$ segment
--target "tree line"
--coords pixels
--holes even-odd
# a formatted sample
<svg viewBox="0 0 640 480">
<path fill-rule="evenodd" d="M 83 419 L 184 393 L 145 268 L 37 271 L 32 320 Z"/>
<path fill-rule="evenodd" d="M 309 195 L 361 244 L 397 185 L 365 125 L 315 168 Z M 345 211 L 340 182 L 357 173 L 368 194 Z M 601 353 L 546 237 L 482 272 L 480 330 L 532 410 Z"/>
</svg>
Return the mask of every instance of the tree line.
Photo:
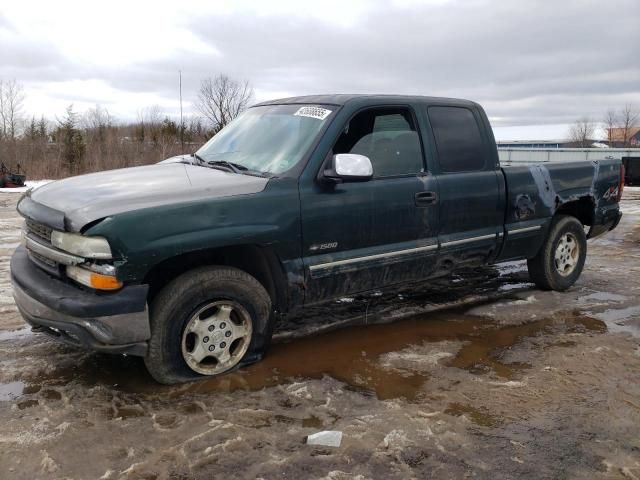
<svg viewBox="0 0 640 480">
<path fill-rule="evenodd" d="M 195 105 L 198 114 L 185 117 L 181 121 L 165 113 L 160 106 L 155 105 L 138 110 L 136 120 L 122 121 L 117 119 L 105 108 L 99 105 L 82 112 L 77 111 L 72 104 L 53 119 L 42 116 L 27 117 L 24 111 L 25 89 L 15 80 L 0 79 L 0 160 L 9 170 L 25 172 L 32 179 L 48 178 L 52 179 L 109 169 L 152 164 L 174 155 L 193 152 L 251 104 L 253 97 L 253 90 L 248 82 L 243 82 L 222 74 L 202 80 Z"/>
</svg>

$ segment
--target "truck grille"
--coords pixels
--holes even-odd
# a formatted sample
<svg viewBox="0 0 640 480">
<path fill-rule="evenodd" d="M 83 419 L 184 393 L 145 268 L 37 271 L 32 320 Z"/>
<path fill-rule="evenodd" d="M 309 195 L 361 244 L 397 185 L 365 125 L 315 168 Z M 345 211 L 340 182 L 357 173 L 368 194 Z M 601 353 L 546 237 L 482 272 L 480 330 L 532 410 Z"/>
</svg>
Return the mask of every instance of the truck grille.
<svg viewBox="0 0 640 480">
<path fill-rule="evenodd" d="M 31 251 L 28 251 L 29 255 L 39 263 L 44 264 L 47 268 L 48 269 L 52 268 L 57 270 L 59 266 L 59 264 L 53 260 L 43 256 L 35 252 Z"/>
<path fill-rule="evenodd" d="M 26 219 L 26 225 L 27 233 L 31 234 L 43 240 L 48 244 L 52 243 L 51 242 L 51 237 L 52 229 L 44 225 L 29 219 Z"/>
<path fill-rule="evenodd" d="M 51 246 L 51 240 L 52 228 L 30 219 L 26 219 L 25 224 L 25 234 L 44 245 Z M 29 256 L 34 263 L 47 272 L 57 277 L 61 277 L 61 271 L 60 264 L 56 261 L 32 250 L 27 246 Z"/>
</svg>

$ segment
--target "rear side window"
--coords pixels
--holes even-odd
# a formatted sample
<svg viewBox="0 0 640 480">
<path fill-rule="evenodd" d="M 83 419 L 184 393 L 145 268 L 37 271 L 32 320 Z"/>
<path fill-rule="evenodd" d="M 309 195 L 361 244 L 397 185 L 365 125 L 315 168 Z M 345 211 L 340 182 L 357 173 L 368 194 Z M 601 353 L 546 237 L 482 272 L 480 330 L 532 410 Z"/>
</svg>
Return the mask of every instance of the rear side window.
<svg viewBox="0 0 640 480">
<path fill-rule="evenodd" d="M 420 173 L 423 169 L 423 158 L 421 144 L 413 117 L 408 108 L 382 108 L 367 110 L 356 115 L 347 125 L 334 146 L 333 153 L 349 153 L 365 155 L 371 160 L 375 177 L 380 177 Z"/>
<path fill-rule="evenodd" d="M 463 107 L 437 107 L 428 107 L 428 115 L 435 139 L 441 169 L 445 172 L 461 172 L 483 170 L 485 163 L 485 151 L 479 127 L 471 110 Z"/>
</svg>

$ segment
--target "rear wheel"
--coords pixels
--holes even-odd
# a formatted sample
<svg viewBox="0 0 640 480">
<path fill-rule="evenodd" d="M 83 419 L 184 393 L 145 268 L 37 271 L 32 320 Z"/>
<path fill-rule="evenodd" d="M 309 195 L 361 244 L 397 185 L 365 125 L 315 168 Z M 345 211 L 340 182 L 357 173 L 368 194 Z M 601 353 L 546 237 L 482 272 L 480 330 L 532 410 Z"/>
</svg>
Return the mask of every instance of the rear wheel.
<svg viewBox="0 0 640 480">
<path fill-rule="evenodd" d="M 586 237 L 582 223 L 572 216 L 560 215 L 553 219 L 548 235 L 542 247 L 536 256 L 528 261 L 528 268 L 531 280 L 541 289 L 563 291 L 572 286 L 579 277 L 583 269 L 586 257 L 587 249 Z"/>
<path fill-rule="evenodd" d="M 205 267 L 188 272 L 173 280 L 157 295 L 151 306 L 151 337 L 145 363 L 152 376 L 161 383 L 172 384 L 220 374 L 260 359 L 268 347 L 271 336 L 271 300 L 265 289 L 255 278 L 243 271 L 230 267 Z"/>
</svg>

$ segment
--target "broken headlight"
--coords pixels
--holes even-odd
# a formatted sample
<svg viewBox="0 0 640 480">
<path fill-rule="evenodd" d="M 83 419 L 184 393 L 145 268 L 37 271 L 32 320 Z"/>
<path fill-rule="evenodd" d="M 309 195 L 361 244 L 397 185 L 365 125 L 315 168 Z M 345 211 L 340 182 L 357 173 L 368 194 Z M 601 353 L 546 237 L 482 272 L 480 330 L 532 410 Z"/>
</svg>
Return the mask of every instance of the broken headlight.
<svg viewBox="0 0 640 480">
<path fill-rule="evenodd" d="M 55 247 L 66 252 L 90 259 L 112 259 L 112 254 L 108 241 L 102 237 L 90 237 L 78 234 L 56 231 L 51 232 L 51 244 Z"/>
</svg>

